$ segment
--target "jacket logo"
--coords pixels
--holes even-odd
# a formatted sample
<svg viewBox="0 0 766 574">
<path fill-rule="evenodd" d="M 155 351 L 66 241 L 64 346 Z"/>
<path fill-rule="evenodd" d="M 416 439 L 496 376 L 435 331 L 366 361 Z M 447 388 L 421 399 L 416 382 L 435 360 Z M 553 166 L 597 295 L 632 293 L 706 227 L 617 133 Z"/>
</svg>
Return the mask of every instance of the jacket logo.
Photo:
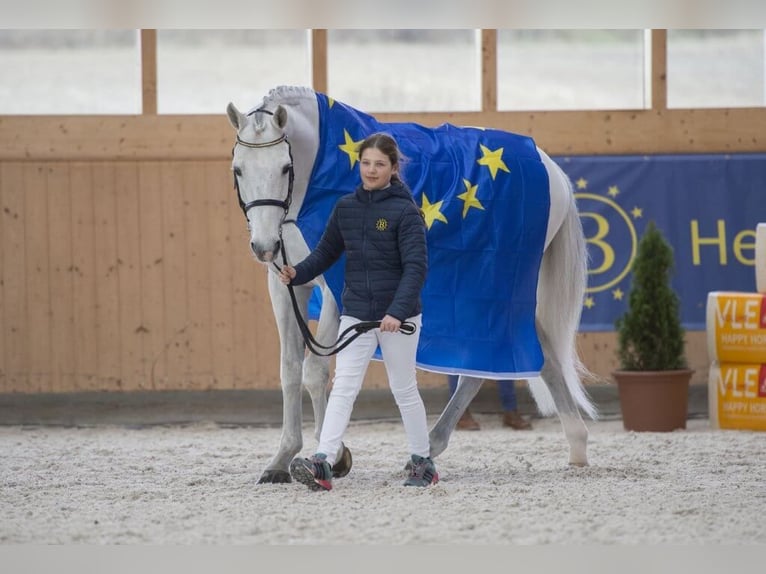
<svg viewBox="0 0 766 574">
<path fill-rule="evenodd" d="M 388 228 L 388 223 L 386 219 L 382 218 L 381 218 L 376 221 L 376 222 L 375 226 L 378 231 L 384 231 Z"/>
</svg>

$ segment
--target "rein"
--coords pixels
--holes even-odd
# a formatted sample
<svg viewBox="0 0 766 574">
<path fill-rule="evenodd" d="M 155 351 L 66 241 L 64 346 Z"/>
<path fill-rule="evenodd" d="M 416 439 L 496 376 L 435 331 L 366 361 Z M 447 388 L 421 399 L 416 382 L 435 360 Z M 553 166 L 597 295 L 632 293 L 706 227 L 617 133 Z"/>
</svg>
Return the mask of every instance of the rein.
<svg viewBox="0 0 766 574">
<path fill-rule="evenodd" d="M 279 138 L 266 142 L 249 142 L 241 139 L 237 133 L 235 145 L 232 149 L 232 157 L 236 145 L 257 149 L 275 146 L 283 142 L 287 144 L 290 161 L 288 169 L 288 192 L 285 200 L 271 199 L 259 199 L 245 203 L 242 199 L 236 172 L 234 176 L 234 181 L 239 203 L 248 224 L 247 213 L 252 207 L 267 206 L 281 207 L 284 211 L 278 230 L 280 250 L 284 264 L 289 265 L 282 233 L 282 228 L 285 223 L 297 224 L 294 219 L 286 219 L 292 200 L 294 181 L 294 164 L 290 142 L 284 133 Z M 330 356 L 338 353 L 361 335 L 380 326 L 381 321 L 364 321 L 351 326 L 340 333 L 335 343 L 329 346 L 322 345 L 314 337 L 301 313 L 292 284 L 287 284 L 295 317 L 307 348 L 314 354 L 320 356 Z M 400 324 L 400 332 L 407 335 L 413 334 L 416 330 L 415 324 L 405 321 Z M 263 109 L 255 109 L 247 115 L 259 112 L 274 115 L 270 111 Z M 274 260 L 273 264 L 278 273 L 282 270 Z M 347 337 L 353 330 L 354 334 Z"/>
<path fill-rule="evenodd" d="M 335 343 L 328 346 L 323 345 L 316 340 L 311 332 L 300 311 L 294 291 L 293 285 L 289 284 L 287 286 L 298 325 L 307 348 L 314 354 L 320 356 L 330 356 L 338 353 L 360 336 L 376 328 L 380 327 L 381 321 L 365 321 L 357 323 L 349 327 L 340 333 Z M 400 330 L 403 334 L 410 335 L 416 331 L 416 327 L 413 323 L 406 321 L 401 323 Z M 282 252 L 283 260 L 287 263 L 283 247 Z M 279 267 L 274 261 L 274 267 L 279 271 Z M 352 335 L 348 336 L 350 332 L 354 332 Z"/>
</svg>

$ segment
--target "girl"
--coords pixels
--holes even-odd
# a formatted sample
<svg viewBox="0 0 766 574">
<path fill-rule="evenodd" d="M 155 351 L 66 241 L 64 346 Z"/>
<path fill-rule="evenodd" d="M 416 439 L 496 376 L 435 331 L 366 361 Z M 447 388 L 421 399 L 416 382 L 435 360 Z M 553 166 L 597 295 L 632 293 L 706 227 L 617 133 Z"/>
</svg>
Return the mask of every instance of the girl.
<svg viewBox="0 0 766 574">
<path fill-rule="evenodd" d="M 429 486 L 439 480 L 431 457 L 425 408 L 417 387 L 415 362 L 421 323 L 421 290 L 425 281 L 427 268 L 426 231 L 425 223 L 409 189 L 399 177 L 400 153 L 394 138 L 380 133 L 367 137 L 359 147 L 361 184 L 354 192 L 339 198 L 317 247 L 295 267 L 285 265 L 280 272 L 280 280 L 286 284 L 303 285 L 325 271 L 346 251 L 346 261 L 339 333 L 360 321 L 380 321 L 380 327 L 360 336 L 337 355 L 335 374 L 316 454 L 309 458 L 295 458 L 289 467 L 293 478 L 314 490 L 331 490 L 333 466 L 371 358 L 379 344 L 392 392 L 401 414 L 411 455 L 410 474 L 404 486 Z M 401 333 L 399 329 L 404 320 L 417 326 L 414 334 Z"/>
</svg>

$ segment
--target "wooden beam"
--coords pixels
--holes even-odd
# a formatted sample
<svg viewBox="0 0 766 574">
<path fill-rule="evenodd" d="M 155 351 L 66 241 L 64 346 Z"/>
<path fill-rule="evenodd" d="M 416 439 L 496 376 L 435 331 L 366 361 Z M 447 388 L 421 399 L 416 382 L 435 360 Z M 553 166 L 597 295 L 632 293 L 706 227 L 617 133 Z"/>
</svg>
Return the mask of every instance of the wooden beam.
<svg viewBox="0 0 766 574">
<path fill-rule="evenodd" d="M 158 107 L 157 104 L 157 32 L 153 29 L 142 29 L 140 37 L 141 48 L 142 84 L 142 113 L 148 115 L 156 115 Z"/>
<path fill-rule="evenodd" d="M 667 109 L 667 30 L 663 30 L 653 29 L 650 34 L 650 63 L 651 109 L 658 111 L 662 111 Z"/>
<path fill-rule="evenodd" d="M 766 152 L 766 136 L 761 126 L 766 125 L 766 108 L 731 108 L 698 110 L 673 109 L 660 112 L 652 110 L 616 111 L 479 112 L 373 113 L 381 122 L 415 122 L 428 126 L 450 123 L 457 125 L 485 126 L 531 136 L 547 152 L 554 155 Z M 221 159 L 230 157 L 234 134 L 225 115 L 184 116 L 171 115 L 109 116 L 0 116 L 0 160 L 73 160 L 112 159 L 122 160 L 147 159 Z"/>
<path fill-rule="evenodd" d="M 374 114 L 382 122 L 415 122 L 433 126 L 443 123 L 458 125 L 483 126 L 531 136 L 547 153 L 556 155 L 716 153 L 766 152 L 766 136 L 760 126 L 766 125 L 766 108 L 727 108 L 700 110 L 663 110 L 568 111 L 514 112 L 502 111 L 477 113 L 461 112 L 417 114 L 395 113 Z"/>
<path fill-rule="evenodd" d="M 482 95 L 481 110 L 484 112 L 497 110 L 497 95 L 498 91 L 497 80 L 497 31 L 485 29 L 481 31 L 481 85 Z"/>
<path fill-rule="evenodd" d="M 311 56 L 312 78 L 312 86 L 315 91 L 323 93 L 328 93 L 328 72 L 327 49 L 327 29 L 311 29 Z"/>
</svg>

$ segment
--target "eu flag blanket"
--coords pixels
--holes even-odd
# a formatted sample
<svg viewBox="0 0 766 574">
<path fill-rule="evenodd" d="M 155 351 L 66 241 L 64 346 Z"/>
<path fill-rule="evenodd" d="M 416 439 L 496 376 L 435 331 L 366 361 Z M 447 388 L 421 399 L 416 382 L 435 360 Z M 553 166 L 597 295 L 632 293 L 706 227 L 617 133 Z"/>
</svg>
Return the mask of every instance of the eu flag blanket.
<svg viewBox="0 0 766 574">
<path fill-rule="evenodd" d="M 458 373 L 495 379 L 526 378 L 539 375 L 544 360 L 534 325 L 538 271 L 542 256 L 550 205 L 548 177 L 532 139 L 503 131 L 444 124 L 431 129 L 414 123 L 381 123 L 373 117 L 319 93 L 317 97 L 320 121 L 320 146 L 297 222 L 311 249 L 317 245 L 337 198 L 354 190 L 359 181 L 357 145 L 370 134 L 384 131 L 395 138 L 405 159 L 400 171 L 426 219 L 429 266 L 423 294 L 423 323 L 417 358 L 418 368 L 443 373 Z M 344 258 L 324 275 L 340 307 Z"/>
</svg>

